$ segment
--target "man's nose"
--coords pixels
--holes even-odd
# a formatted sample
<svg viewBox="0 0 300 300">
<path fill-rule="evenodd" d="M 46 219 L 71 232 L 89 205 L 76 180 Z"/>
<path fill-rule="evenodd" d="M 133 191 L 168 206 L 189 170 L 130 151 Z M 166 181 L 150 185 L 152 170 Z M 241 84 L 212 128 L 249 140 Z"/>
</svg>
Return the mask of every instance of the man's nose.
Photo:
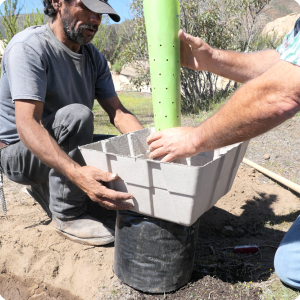
<svg viewBox="0 0 300 300">
<path fill-rule="evenodd" d="M 90 21 L 94 24 L 97 24 L 98 27 L 101 23 L 102 19 L 102 14 L 96 13 L 92 12 L 94 13 L 91 13 L 90 17 Z"/>
</svg>

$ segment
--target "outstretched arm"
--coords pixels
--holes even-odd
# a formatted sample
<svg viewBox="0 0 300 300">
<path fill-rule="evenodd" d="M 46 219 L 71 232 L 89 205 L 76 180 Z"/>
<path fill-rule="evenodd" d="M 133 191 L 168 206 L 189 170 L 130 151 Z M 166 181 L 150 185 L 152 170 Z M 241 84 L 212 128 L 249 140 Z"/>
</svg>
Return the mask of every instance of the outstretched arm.
<svg viewBox="0 0 300 300">
<path fill-rule="evenodd" d="M 114 96 L 114 97 L 103 100 L 101 99 L 97 99 L 99 103 L 102 107 L 107 113 L 109 115 L 110 121 L 120 132 L 124 134 L 130 132 L 138 130 L 143 129 L 143 127 L 135 116 L 125 108 L 122 104 L 120 100 L 117 96 Z"/>
<path fill-rule="evenodd" d="M 103 172 L 96 168 L 89 166 L 81 166 L 70 158 L 66 153 L 61 150 L 57 143 L 43 126 L 41 120 L 43 109 L 43 103 L 39 101 L 29 100 L 15 100 L 16 123 L 18 132 L 21 140 L 26 147 L 37 157 L 48 166 L 56 170 L 68 178 L 88 195 L 90 199 L 109 209 L 127 209 L 132 207 L 132 205 L 121 200 L 132 199 L 132 195 L 111 190 L 102 185 L 100 181 L 109 182 L 115 180 L 117 176 L 108 172 Z"/>
<path fill-rule="evenodd" d="M 241 53 L 225 50 L 215 49 L 211 47 L 201 39 L 187 34 L 180 30 L 179 33 L 179 37 L 181 41 L 181 64 L 186 67 L 199 71 L 208 71 L 226 78 L 242 83 L 260 76 L 279 61 L 279 54 L 274 50 L 270 50 L 253 53 Z"/>
<path fill-rule="evenodd" d="M 267 131 L 283 122 L 294 115 L 300 108 L 300 86 L 299 82 L 300 74 L 300 67 L 284 61 L 280 61 L 260 76 L 242 86 L 220 110 L 196 128 L 190 127 L 174 128 L 154 133 L 148 138 L 148 142 L 151 153 L 150 157 L 153 158 L 166 155 L 162 161 L 173 161 L 174 159 L 187 157 L 195 155 L 201 152 L 211 150 L 250 139 Z"/>
</svg>

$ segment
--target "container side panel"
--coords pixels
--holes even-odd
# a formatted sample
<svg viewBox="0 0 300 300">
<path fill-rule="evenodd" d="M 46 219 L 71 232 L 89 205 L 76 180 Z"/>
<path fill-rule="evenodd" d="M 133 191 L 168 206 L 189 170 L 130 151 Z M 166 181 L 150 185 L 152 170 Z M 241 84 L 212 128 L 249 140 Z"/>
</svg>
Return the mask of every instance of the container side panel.
<svg viewBox="0 0 300 300">
<path fill-rule="evenodd" d="M 128 192 L 132 194 L 134 197 L 133 202 L 134 200 L 134 208 L 132 209 L 131 210 L 136 212 L 154 217 L 154 212 L 152 196 L 151 190 L 148 188 L 140 186 L 129 184 L 127 184 L 128 190 Z"/>
<path fill-rule="evenodd" d="M 119 171 L 120 171 L 122 175 L 122 179 L 126 181 L 128 183 L 142 186 L 146 187 L 150 187 L 152 185 L 151 172 L 149 175 L 148 161 L 140 159 L 136 159 L 127 157 L 123 157 L 119 156 L 118 158 L 119 166 Z"/>
<path fill-rule="evenodd" d="M 178 220 L 177 213 L 173 204 L 172 198 L 169 192 L 166 190 L 155 188 L 151 188 L 152 197 L 153 201 L 154 215 L 157 218 L 177 223 L 179 222 Z"/>
<path fill-rule="evenodd" d="M 147 128 L 136 132 L 132 133 L 128 135 L 130 149 L 131 151 L 131 155 L 134 157 L 141 155 L 145 155 L 149 149 L 149 147 L 147 143 L 147 138 L 151 133 L 151 128 Z"/>
</svg>

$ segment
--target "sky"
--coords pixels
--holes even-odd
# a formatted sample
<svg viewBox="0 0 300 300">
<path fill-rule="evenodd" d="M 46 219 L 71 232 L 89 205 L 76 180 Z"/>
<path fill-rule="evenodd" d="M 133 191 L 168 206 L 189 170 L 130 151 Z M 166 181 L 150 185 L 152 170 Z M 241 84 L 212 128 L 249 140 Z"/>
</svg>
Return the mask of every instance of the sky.
<svg viewBox="0 0 300 300">
<path fill-rule="evenodd" d="M 125 20 L 130 18 L 129 8 L 131 0 L 110 0 L 109 2 L 110 4 L 120 16 L 121 18 L 121 22 L 125 21 Z M 20 13 L 26 13 L 31 12 L 37 8 L 41 10 L 43 9 L 42 0 L 19 0 L 19 4 L 25 3 L 23 11 Z M 3 8 L 3 4 L 4 0 L 0 0 L 0 10 L 4 9 Z"/>
</svg>

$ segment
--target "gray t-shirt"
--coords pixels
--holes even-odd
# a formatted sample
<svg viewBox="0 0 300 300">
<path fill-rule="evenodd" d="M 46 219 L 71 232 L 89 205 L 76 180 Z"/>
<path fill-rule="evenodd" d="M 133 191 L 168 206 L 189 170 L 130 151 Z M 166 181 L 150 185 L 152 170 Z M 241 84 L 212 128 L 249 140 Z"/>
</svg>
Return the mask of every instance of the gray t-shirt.
<svg viewBox="0 0 300 300">
<path fill-rule="evenodd" d="M 14 100 L 21 99 L 36 100 L 44 103 L 44 107 L 43 118 L 65 106 L 74 103 L 79 103 L 85 105 L 92 110 L 95 98 L 102 99 L 107 99 L 116 95 L 110 71 L 106 60 L 102 54 L 91 44 L 81 46 L 82 54 L 78 54 L 72 51 L 59 41 L 52 31 L 49 25 L 30 27 L 19 33 L 14 37 L 8 45 L 3 56 L 2 65 L 0 95 L 0 141 L 10 144 L 19 141 L 19 137 L 16 129 L 15 118 L 15 109 Z"/>
</svg>

